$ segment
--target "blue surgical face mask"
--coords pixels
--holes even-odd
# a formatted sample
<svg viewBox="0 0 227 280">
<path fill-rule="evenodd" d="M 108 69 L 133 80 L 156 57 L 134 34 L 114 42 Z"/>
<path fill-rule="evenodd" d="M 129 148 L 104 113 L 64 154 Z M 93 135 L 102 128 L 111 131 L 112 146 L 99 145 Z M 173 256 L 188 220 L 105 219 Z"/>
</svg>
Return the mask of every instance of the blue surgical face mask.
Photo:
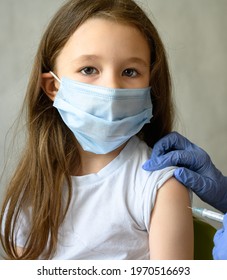
<svg viewBox="0 0 227 280">
<path fill-rule="evenodd" d="M 53 106 L 56 107 L 65 123 L 74 134 L 79 143 L 84 150 L 97 154 L 106 154 L 116 149 L 140 131 L 144 124 L 149 123 L 152 116 L 152 105 L 150 95 L 150 87 L 139 89 L 115 89 L 78 82 L 64 77 L 61 81 L 52 72 L 52 74 L 61 84 L 58 92 L 55 98 Z"/>
</svg>

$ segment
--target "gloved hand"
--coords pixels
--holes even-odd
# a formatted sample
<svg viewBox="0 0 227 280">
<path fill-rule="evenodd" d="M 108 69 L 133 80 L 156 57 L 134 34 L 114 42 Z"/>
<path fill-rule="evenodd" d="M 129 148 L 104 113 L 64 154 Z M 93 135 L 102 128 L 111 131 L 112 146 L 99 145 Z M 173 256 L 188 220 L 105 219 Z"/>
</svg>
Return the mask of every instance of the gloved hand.
<svg viewBox="0 0 227 280">
<path fill-rule="evenodd" d="M 174 177 L 180 182 L 197 194 L 201 199 L 222 212 L 227 212 L 227 177 L 223 176 L 221 172 L 215 167 L 207 153 L 203 150 L 178 133 L 177 132 L 173 132 L 158 141 L 154 146 L 150 159 L 143 165 L 143 170 L 152 171 L 162 169 L 168 166 L 179 166 L 174 172 Z"/>
<path fill-rule="evenodd" d="M 213 258 L 216 260 L 227 260 L 227 214 L 225 214 L 223 222 L 223 227 L 217 231 L 214 237 L 214 243 L 215 245 L 213 249 Z"/>
</svg>

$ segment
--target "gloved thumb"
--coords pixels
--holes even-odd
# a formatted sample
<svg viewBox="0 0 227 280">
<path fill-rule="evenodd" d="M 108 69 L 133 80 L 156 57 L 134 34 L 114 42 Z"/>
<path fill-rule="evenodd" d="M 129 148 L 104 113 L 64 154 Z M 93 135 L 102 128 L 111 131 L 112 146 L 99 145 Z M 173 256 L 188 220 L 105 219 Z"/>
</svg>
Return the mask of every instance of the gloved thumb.
<svg viewBox="0 0 227 280">
<path fill-rule="evenodd" d="M 152 159 L 148 159 L 142 166 L 142 168 L 146 171 L 154 171 L 164 168 L 165 167 L 167 166 L 165 166 L 163 167 L 163 166 L 162 162 L 160 165 L 155 159 L 151 158 Z"/>
<path fill-rule="evenodd" d="M 181 159 L 182 152 L 175 151 L 173 152 L 169 152 L 169 153 L 158 157 L 153 154 L 153 151 L 151 157 L 151 158 L 146 161 L 143 165 L 142 168 L 147 171 L 153 171 L 158 170 L 171 166 L 177 166 L 179 162 L 180 157 Z"/>
</svg>

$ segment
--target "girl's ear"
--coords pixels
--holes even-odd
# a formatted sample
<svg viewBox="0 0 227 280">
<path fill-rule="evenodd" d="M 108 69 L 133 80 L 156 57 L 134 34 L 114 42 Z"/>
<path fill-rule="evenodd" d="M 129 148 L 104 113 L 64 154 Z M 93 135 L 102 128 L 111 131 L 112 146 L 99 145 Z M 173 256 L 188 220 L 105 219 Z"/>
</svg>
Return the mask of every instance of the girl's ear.
<svg viewBox="0 0 227 280">
<path fill-rule="evenodd" d="M 59 82 L 55 80 L 55 78 L 49 73 L 44 73 L 42 74 L 41 87 L 48 97 L 53 101 L 54 101 L 56 95 L 58 90 L 59 84 Z M 57 85 L 57 88 L 56 86 Z"/>
</svg>

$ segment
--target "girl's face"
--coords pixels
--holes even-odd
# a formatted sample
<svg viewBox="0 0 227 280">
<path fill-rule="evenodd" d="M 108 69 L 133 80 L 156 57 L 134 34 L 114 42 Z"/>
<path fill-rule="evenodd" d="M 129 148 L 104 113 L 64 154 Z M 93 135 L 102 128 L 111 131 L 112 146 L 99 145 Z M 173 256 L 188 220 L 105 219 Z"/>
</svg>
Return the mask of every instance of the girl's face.
<svg viewBox="0 0 227 280">
<path fill-rule="evenodd" d="M 55 72 L 60 79 L 64 76 L 80 82 L 113 88 L 141 88 L 149 86 L 150 74 L 150 49 L 148 43 L 145 38 L 139 30 L 133 26 L 105 19 L 98 18 L 94 18 L 88 20 L 77 29 L 68 41 L 60 53 L 56 60 Z"/>
</svg>

